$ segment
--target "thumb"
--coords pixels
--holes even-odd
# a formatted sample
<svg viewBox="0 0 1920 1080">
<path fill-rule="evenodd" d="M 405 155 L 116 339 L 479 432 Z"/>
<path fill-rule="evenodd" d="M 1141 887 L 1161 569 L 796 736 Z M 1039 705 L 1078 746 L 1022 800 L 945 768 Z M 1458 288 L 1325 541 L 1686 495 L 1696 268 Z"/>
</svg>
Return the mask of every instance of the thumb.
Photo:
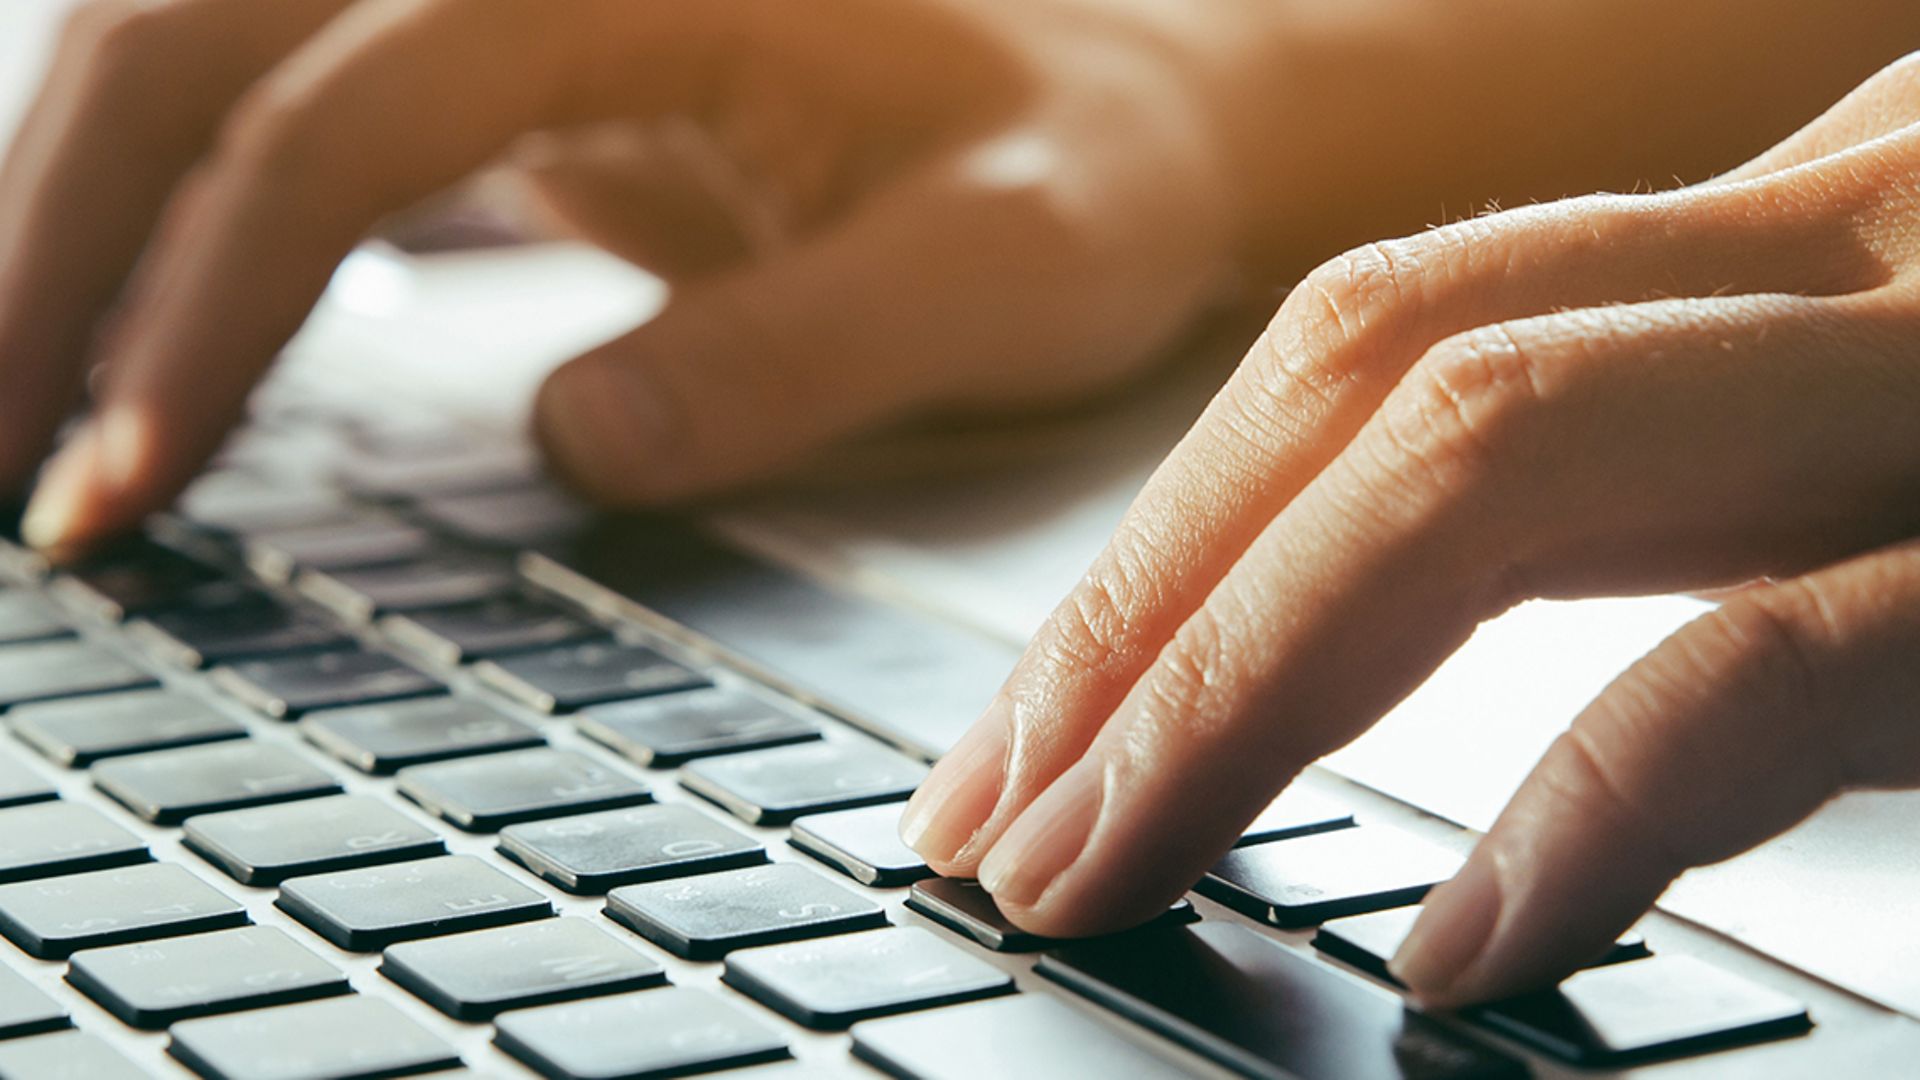
<svg viewBox="0 0 1920 1080">
<path fill-rule="evenodd" d="M 1099 234 L 1121 216 L 1082 213 L 1056 189 L 1062 178 L 1041 172 L 1014 183 L 982 183 L 963 157 L 942 157 L 862 199 L 847 215 L 739 268 L 685 282 L 656 320 L 560 368 L 544 387 L 536 407 L 535 425 L 557 473 L 595 501 L 617 505 L 647 504 L 733 486 L 787 466 L 828 442 L 928 407 L 1015 406 L 1055 400 L 1131 368 L 1179 326 L 1211 283 L 1212 265 L 1174 266 L 1147 291 L 1141 285 L 1122 244 Z"/>
<path fill-rule="evenodd" d="M 1920 726 L 1911 722 L 1920 688 L 1920 543 L 1860 557 L 1785 583 L 1748 590 L 1680 631 L 1617 680 L 1547 753 L 1454 880 L 1435 889 L 1392 965 L 1393 972 L 1429 1004 L 1453 1007 L 1543 986 L 1599 956 L 1685 869 L 1726 859 L 1790 828 L 1844 788 L 1910 786 L 1920 783 Z"/>
</svg>

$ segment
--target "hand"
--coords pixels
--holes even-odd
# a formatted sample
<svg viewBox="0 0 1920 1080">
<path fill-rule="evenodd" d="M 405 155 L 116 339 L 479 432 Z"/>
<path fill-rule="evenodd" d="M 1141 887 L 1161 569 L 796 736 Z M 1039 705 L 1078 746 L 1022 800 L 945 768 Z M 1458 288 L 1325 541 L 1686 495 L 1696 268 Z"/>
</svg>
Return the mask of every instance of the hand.
<svg viewBox="0 0 1920 1080">
<path fill-rule="evenodd" d="M 537 403 L 539 433 L 560 474 L 607 503 L 639 503 L 741 481 L 839 435 L 922 408 L 1045 404 L 1126 375 L 1188 319 L 1228 274 L 1234 222 L 1187 47 L 1143 16 L 1055 1 L 835 0 L 825 5 L 739 0 L 644 4 L 620 0 L 94 0 L 71 23 L 46 86 L 0 176 L 0 495 L 24 487 L 98 364 L 91 419 L 44 474 L 25 525 L 33 542 L 71 546 L 126 526 L 172 499 L 240 416 L 249 388 L 304 318 L 338 262 L 376 223 L 516 151 L 546 202 L 597 239 L 670 275 L 676 290 L 663 317 L 559 370 Z"/>
<path fill-rule="evenodd" d="M 1144 490 L 1108 548 L 1035 639 L 988 713 L 940 764 L 907 809 L 902 833 L 942 873 L 978 876 L 1016 923 L 1063 937 L 1113 930 L 1161 912 L 1227 850 L 1245 824 L 1309 762 L 1349 741 L 1410 691 L 1482 621 L 1527 598 L 1666 591 L 1752 582 L 1627 671 L 1559 737 L 1453 882 L 1438 887 L 1393 968 L 1427 1002 L 1450 1006 L 1549 983 L 1602 952 L 1684 869 L 1726 858 L 1792 826 L 1844 788 L 1920 785 L 1920 162 L 1920 57 L 1890 68 L 1787 143 L 1720 181 L 1664 195 L 1587 197 L 1485 217 L 1352 252 L 1322 267 L 1291 295 L 1230 382 Z"/>
</svg>

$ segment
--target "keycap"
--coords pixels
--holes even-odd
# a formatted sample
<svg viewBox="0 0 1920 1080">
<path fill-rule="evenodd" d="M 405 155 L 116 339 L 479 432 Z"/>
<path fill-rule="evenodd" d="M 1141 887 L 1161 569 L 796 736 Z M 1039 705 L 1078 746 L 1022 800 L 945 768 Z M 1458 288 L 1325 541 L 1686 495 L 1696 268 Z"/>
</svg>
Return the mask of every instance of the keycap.
<svg viewBox="0 0 1920 1080">
<path fill-rule="evenodd" d="M 290 877 L 324 873 L 392 862 L 411 861 L 442 854 L 446 845 L 438 835 L 381 800 L 365 796 L 343 795 L 195 816 L 184 822 L 183 844 L 244 885 L 273 885 Z"/>
<path fill-rule="evenodd" d="M 416 526 L 388 518 L 368 516 L 343 522 L 328 522 L 282 530 L 252 533 L 247 536 L 242 547 L 248 568 L 268 582 L 288 584 L 300 568 L 334 570 L 398 562 L 423 556 L 434 550 L 435 540 L 428 532 Z"/>
<path fill-rule="evenodd" d="M 92 808 L 71 802 L 50 801 L 0 810 L 0 882 L 12 882 L 146 862 L 150 856 L 145 842 Z"/>
<path fill-rule="evenodd" d="M 48 586 L 49 593 L 71 611 L 102 622 L 113 622 L 187 603 L 216 603 L 233 600 L 252 592 L 244 583 L 227 579 L 209 565 L 144 537 L 134 537 L 68 568 Z"/>
<path fill-rule="evenodd" d="M 641 1080 L 680 1076 L 777 1060 L 788 1057 L 786 1042 L 778 1033 L 734 1005 L 702 989 L 672 987 L 506 1013 L 496 1020 L 496 1042 L 501 1048 L 552 1080 Z"/>
<path fill-rule="evenodd" d="M 0 753 L 0 808 L 17 806 L 57 799 L 58 792 L 53 784 L 23 762 L 8 754 Z"/>
<path fill-rule="evenodd" d="M 393 658 L 369 651 L 340 651 L 245 662 L 214 670 L 214 683 L 249 706 L 270 717 L 292 719 L 319 709 L 346 707 L 436 694 L 445 689 L 437 680 Z"/>
<path fill-rule="evenodd" d="M 481 603 L 389 616 L 379 624 L 394 644 L 447 665 L 515 653 L 532 651 L 604 637 L 605 629 L 553 606 L 521 596 L 505 596 Z"/>
<path fill-rule="evenodd" d="M 1525 1064 L 1406 1008 L 1395 995 L 1342 974 L 1239 924 L 1205 921 L 1186 927 L 1162 927 L 1066 945 L 1044 955 L 1036 971 L 1141 1025 L 1247 1076 L 1337 1076 L 1347 1080 L 1452 1080 L 1527 1076 Z"/>
<path fill-rule="evenodd" d="M 349 491 L 370 498 L 401 501 L 431 496 L 461 494 L 523 486 L 539 479 L 541 469 L 537 456 L 520 446 L 478 445 L 438 445 L 430 447 L 412 447 L 399 455 L 386 448 L 350 456 L 336 471 L 336 481 Z"/>
<path fill-rule="evenodd" d="M 399 793 L 466 831 L 489 832 L 522 821 L 635 805 L 651 801 L 651 792 L 646 784 L 575 752 L 546 749 L 531 749 L 410 767 L 397 773 Z"/>
<path fill-rule="evenodd" d="M 341 1080 L 345 1078 L 402 1076 L 458 1066 L 458 1052 L 392 1005 L 376 998 L 354 995 L 223 1016 L 186 1021 L 173 1027 L 168 1052 L 207 1080 Z"/>
<path fill-rule="evenodd" d="M 1798 1000 L 1687 956 L 1660 956 L 1634 962 L 1589 969 L 1571 975 L 1556 988 L 1468 1010 L 1467 1016 L 1507 1036 L 1583 1067 L 1612 1067 L 1800 1034 L 1813 1027 L 1806 1007 Z"/>
<path fill-rule="evenodd" d="M 664 985 L 668 981 L 663 966 L 584 919 L 567 917 L 395 945 L 384 952 L 380 972 L 456 1020 L 485 1021 L 508 1009 L 517 1009 Z"/>
<path fill-rule="evenodd" d="M 350 507 L 341 492 L 334 490 L 231 469 L 202 474 L 177 500 L 174 513 L 202 528 L 228 533 L 241 534 L 290 529 L 331 520 L 344 520 L 350 517 Z"/>
<path fill-rule="evenodd" d="M 581 713 L 575 723 L 582 734 L 645 766 L 670 767 L 700 757 L 814 740 L 820 738 L 819 726 L 793 712 L 740 691 L 717 688 L 597 706 Z"/>
<path fill-rule="evenodd" d="M 156 684 L 153 675 L 102 646 L 83 640 L 57 640 L 0 647 L 0 711 L 38 701 L 101 693 Z"/>
<path fill-rule="evenodd" d="M 1246 828 L 1236 846 L 1245 846 L 1281 839 L 1292 838 L 1351 827 L 1355 822 L 1353 811 L 1330 797 L 1306 788 L 1292 787 L 1283 792 Z"/>
<path fill-rule="evenodd" d="M 1136 1038 L 1127 1038 L 1115 1026 L 1101 1023 L 1047 994 L 1023 994 L 971 1004 L 860 1023 L 852 1028 L 854 1055 L 893 1076 L 916 1080 L 1058 1080 L 1065 1077 L 1182 1080 L 1194 1073 Z"/>
<path fill-rule="evenodd" d="M 9 966 L 0 965 L 0 1039 L 8 1039 L 61 1029 L 70 1025 L 67 1010 Z"/>
<path fill-rule="evenodd" d="M 761 864 L 768 861 L 763 844 L 686 806 L 653 805 L 509 826 L 500 833 L 500 852 L 547 880 L 575 894 L 599 894 L 617 886 Z"/>
<path fill-rule="evenodd" d="M 1391 829 L 1365 826 L 1238 848 L 1227 853 L 1195 890 L 1240 912 L 1289 928 L 1312 926 L 1327 919 L 1419 903 L 1432 886 L 1451 877 L 1463 860 L 1452 852 Z"/>
<path fill-rule="evenodd" d="M 1386 966 L 1410 932 L 1421 910 L 1417 907 L 1402 907 L 1331 920 L 1321 925 L 1312 941 L 1314 947 L 1384 981 L 1398 983 Z M 1588 966 L 1600 966 L 1644 958 L 1651 954 L 1639 933 L 1629 933 L 1618 940 L 1609 951 Z"/>
<path fill-rule="evenodd" d="M 386 774 L 407 766 L 460 757 L 542 745 L 546 738 L 537 730 L 483 701 L 465 697 L 433 697 L 317 713 L 302 721 L 301 731 L 310 742 L 365 773 Z"/>
<path fill-rule="evenodd" d="M 297 577 L 297 588 L 304 595 L 351 622 L 368 622 L 378 613 L 410 611 L 480 601 L 512 590 L 518 581 L 510 566 L 498 560 L 458 554 L 445 554 L 397 563 L 329 571 L 309 570 Z"/>
<path fill-rule="evenodd" d="M 412 512 L 435 526 L 473 542 L 512 548 L 520 548 L 554 542 L 574 535 L 588 523 L 592 513 L 578 501 L 552 487 L 541 485 L 502 491 L 421 499 Z"/>
<path fill-rule="evenodd" d="M 921 857 L 898 838 L 900 807 L 888 804 L 802 817 L 792 822 L 790 844 L 866 885 L 876 887 L 904 886 L 934 874 Z"/>
<path fill-rule="evenodd" d="M 782 824 L 804 815 L 905 800 L 926 775 L 926 766 L 882 746 L 860 741 L 837 741 L 776 748 L 694 761 L 680 769 L 682 787 L 712 801 L 751 824 Z"/>
<path fill-rule="evenodd" d="M 66 979 L 128 1025 L 152 1031 L 189 1018 L 292 1003 L 351 992 L 346 974 L 274 927 L 250 926 L 182 937 L 81 951 L 73 955 Z"/>
<path fill-rule="evenodd" d="M 606 912 L 610 917 L 679 956 L 696 960 L 719 959 L 731 950 L 886 926 L 887 918 L 880 905 L 847 890 L 805 867 L 789 864 L 772 864 L 673 880 L 625 886 L 610 892 Z"/>
<path fill-rule="evenodd" d="M 41 880 L 0 885 L 0 932 L 30 955 L 44 959 L 61 959 L 78 950 L 244 925 L 249 921 L 244 907 L 181 867 L 163 862 L 94 871 Z"/>
<path fill-rule="evenodd" d="M 340 789 L 339 781 L 290 750 L 249 739 L 107 759 L 90 770 L 94 783 L 103 792 L 144 819 L 160 824 L 177 824 L 190 816 L 337 793 Z"/>
<path fill-rule="evenodd" d="M 555 649 L 496 658 L 478 664 L 473 670 L 482 682 L 543 713 L 567 712 L 605 702 L 699 688 L 708 684 L 704 677 L 644 646 L 611 642 L 590 642 Z"/>
<path fill-rule="evenodd" d="M 147 1073 L 137 1067 L 100 1037 L 82 1031 L 61 1031 L 53 1033 L 0 1042 L 0 1076 L 36 1080 L 149 1080 Z"/>
<path fill-rule="evenodd" d="M 100 759 L 245 737 L 247 731 L 244 724 L 193 695 L 166 688 L 108 694 L 23 706 L 8 713 L 8 723 L 15 735 L 51 760 L 71 768 L 85 767 Z"/>
<path fill-rule="evenodd" d="M 276 905 L 332 943 L 350 951 L 376 951 L 397 942 L 542 918 L 554 913 L 550 901 L 476 857 L 455 855 L 289 879 L 283 883 Z"/>
<path fill-rule="evenodd" d="M 0 588 L 0 646 L 69 636 L 71 632 L 55 610 L 35 595 L 24 590 Z"/>
<path fill-rule="evenodd" d="M 352 640 L 333 627 L 314 617 L 263 600 L 209 608 L 184 608 L 158 613 L 127 626 L 128 637 L 161 662 L 191 670 L 244 660 L 323 651 L 351 646 Z"/>
<path fill-rule="evenodd" d="M 976 882 L 947 878 L 932 878 L 915 884 L 905 904 L 909 908 L 995 952 L 1033 952 L 1060 944 L 1060 940 L 1034 934 L 1017 927 L 1002 914 L 988 892 Z M 1178 925 L 1195 921 L 1200 917 L 1189 900 L 1181 898 L 1153 923 Z"/>
<path fill-rule="evenodd" d="M 839 1030 L 858 1020 L 962 1002 L 1013 992 L 1012 976 L 919 928 L 892 927 L 863 933 L 742 950 L 728 955 L 722 981 L 807 1027 Z"/>
</svg>

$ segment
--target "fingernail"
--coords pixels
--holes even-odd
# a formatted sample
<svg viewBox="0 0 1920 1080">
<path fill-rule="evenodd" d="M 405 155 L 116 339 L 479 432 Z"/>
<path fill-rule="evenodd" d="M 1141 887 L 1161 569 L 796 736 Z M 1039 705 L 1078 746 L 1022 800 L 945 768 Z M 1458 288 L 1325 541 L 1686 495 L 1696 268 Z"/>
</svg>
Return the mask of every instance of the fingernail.
<svg viewBox="0 0 1920 1080">
<path fill-rule="evenodd" d="M 933 863 L 950 864 L 992 814 L 1004 783 L 1008 742 L 1008 709 L 998 699 L 952 749 L 944 755 L 907 805 L 900 824 L 901 841 Z"/>
<path fill-rule="evenodd" d="M 980 866 L 979 881 L 1003 905 L 1029 907 L 1039 900 L 1050 885 L 1081 856 L 1091 836 L 1103 802 L 1104 770 L 1099 760 L 1087 757 L 1062 774 L 1019 817 L 990 850 Z"/>
<path fill-rule="evenodd" d="M 1434 1002 L 1449 1002 L 1462 973 L 1485 951 L 1499 917 L 1502 901 L 1500 882 L 1491 858 L 1471 857 L 1454 878 L 1434 889 L 1429 895 L 1423 913 L 1388 965 L 1390 972 L 1417 995 Z"/>
<path fill-rule="evenodd" d="M 126 489 L 132 481 L 141 453 L 141 428 L 137 417 L 123 409 L 94 418 L 57 454 L 36 487 L 21 521 L 21 537 L 31 546 L 44 551 L 69 547 L 93 534 L 102 505 Z"/>
</svg>

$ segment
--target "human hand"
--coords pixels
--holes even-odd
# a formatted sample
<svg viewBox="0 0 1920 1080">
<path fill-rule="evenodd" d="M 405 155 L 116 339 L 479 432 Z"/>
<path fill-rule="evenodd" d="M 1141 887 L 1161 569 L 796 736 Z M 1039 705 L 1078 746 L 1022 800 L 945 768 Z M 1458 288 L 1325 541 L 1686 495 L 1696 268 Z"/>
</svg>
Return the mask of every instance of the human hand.
<svg viewBox="0 0 1920 1080">
<path fill-rule="evenodd" d="M 838 0 L 825 5 L 723 0 L 685 5 L 621 0 L 96 0 L 80 10 L 0 179 L 0 495 L 25 487 L 98 364 L 90 419 L 43 474 L 24 529 L 40 545 L 80 545 L 163 507 L 217 447 L 259 375 L 306 315 L 341 258 L 378 222 L 518 150 L 544 202 L 596 239 L 669 275 L 676 289 L 662 317 L 560 369 L 540 394 L 536 424 L 558 472 L 601 501 L 635 504 L 742 481 L 836 436 L 922 408 L 1043 405 L 1126 375 L 1200 307 L 1229 270 L 1232 205 L 1183 48 L 1143 18 L 1073 3 Z M 617 127 L 629 152 L 614 169 L 597 153 Z"/>
<path fill-rule="evenodd" d="M 1230 847 L 1243 826 L 1308 763 L 1349 741 L 1408 693 L 1482 621 L 1527 598 L 1670 591 L 1751 582 L 1626 671 L 1553 745 L 1455 879 L 1435 889 L 1393 969 L 1425 1001 L 1454 1006 L 1548 983 L 1603 952 L 1687 868 L 1726 858 L 1792 826 L 1842 789 L 1920 785 L 1920 236 L 1920 57 L 1892 66 L 1804 131 L 1733 175 L 1672 194 L 1583 198 L 1484 217 L 1355 251 L 1322 267 L 1291 295 L 1228 385 L 1150 482 L 1093 568 L 1038 634 L 986 715 L 938 765 L 907 809 L 902 834 L 942 873 L 979 877 L 1013 921 L 1045 935 L 1109 932 L 1160 913 Z"/>
</svg>

